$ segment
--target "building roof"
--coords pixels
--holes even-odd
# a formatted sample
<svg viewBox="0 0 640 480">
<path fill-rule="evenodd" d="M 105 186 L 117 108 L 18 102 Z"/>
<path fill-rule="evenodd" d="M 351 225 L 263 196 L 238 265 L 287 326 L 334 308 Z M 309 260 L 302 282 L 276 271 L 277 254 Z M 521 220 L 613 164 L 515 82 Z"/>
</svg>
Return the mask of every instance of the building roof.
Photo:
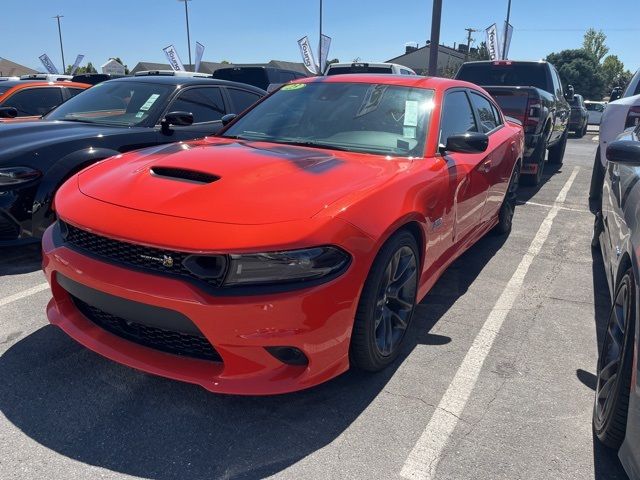
<svg viewBox="0 0 640 480">
<path fill-rule="evenodd" d="M 19 76 L 38 73 L 37 71 L 22 65 L 16 63 L 4 58 L 0 58 L 0 76 Z"/>
<path fill-rule="evenodd" d="M 457 57 L 461 60 L 464 60 L 465 54 L 445 45 L 439 45 L 438 49 L 439 53 L 445 53 L 452 56 Z M 401 59 L 404 57 L 416 54 L 416 52 L 420 52 L 426 49 L 426 50 L 430 49 L 430 45 L 425 45 L 414 50 L 403 54 L 386 61 L 389 63 L 401 63 Z"/>
</svg>

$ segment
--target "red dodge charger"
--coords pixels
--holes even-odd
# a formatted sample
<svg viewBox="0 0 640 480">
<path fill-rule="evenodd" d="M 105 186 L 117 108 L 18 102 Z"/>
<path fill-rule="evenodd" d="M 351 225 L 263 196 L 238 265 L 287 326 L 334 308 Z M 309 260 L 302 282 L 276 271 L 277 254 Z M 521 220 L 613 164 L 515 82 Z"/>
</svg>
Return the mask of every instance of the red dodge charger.
<svg viewBox="0 0 640 480">
<path fill-rule="evenodd" d="M 59 191 L 54 203 L 59 219 L 43 237 L 44 269 L 54 295 L 46 310 L 51 323 L 88 348 L 115 361 L 154 374 L 200 385 L 211 391 L 238 394 L 277 394 L 311 387 L 339 375 L 351 366 L 375 372 L 387 366 L 398 356 L 415 308 L 449 264 L 491 229 L 503 234 L 510 232 L 523 149 L 523 128 L 504 116 L 486 92 L 472 84 L 447 79 L 380 75 L 348 75 L 308 79 L 289 83 L 231 121 L 218 136 L 126 153 L 93 165 L 71 178 Z"/>
</svg>

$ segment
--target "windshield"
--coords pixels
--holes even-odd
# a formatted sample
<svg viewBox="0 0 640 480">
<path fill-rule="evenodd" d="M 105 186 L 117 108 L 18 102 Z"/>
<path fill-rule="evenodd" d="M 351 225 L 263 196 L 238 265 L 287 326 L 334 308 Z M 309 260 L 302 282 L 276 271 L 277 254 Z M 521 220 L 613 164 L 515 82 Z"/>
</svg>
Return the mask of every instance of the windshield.
<svg viewBox="0 0 640 480">
<path fill-rule="evenodd" d="M 61 120 L 119 126 L 135 126 L 145 123 L 148 118 L 154 119 L 166 104 L 167 99 L 176 86 L 152 83 L 117 81 L 108 81 L 97 85 L 77 95 L 61 105 L 44 118 L 51 120 Z"/>
<path fill-rule="evenodd" d="M 532 86 L 544 90 L 549 91 L 550 86 L 547 80 L 546 68 L 544 63 L 499 64 L 477 63 L 478 64 L 470 63 L 462 66 L 455 78 L 466 81 L 482 86 Z"/>
<path fill-rule="evenodd" d="M 223 136 L 251 140 L 262 140 L 272 142 L 368 153 L 403 156 L 422 156 L 433 103 L 433 90 L 379 84 L 357 83 L 334 83 L 318 82 L 286 85 L 249 111 L 225 132 Z"/>
</svg>

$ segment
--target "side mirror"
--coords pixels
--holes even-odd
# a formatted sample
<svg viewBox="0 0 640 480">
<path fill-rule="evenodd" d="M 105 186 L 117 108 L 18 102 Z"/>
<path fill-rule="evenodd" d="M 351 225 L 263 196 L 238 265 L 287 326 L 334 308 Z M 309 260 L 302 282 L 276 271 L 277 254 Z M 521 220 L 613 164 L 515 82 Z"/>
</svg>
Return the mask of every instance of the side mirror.
<svg viewBox="0 0 640 480">
<path fill-rule="evenodd" d="M 232 122 L 237 116 L 237 114 L 232 113 L 224 115 L 221 119 L 222 125 L 225 126 Z"/>
<path fill-rule="evenodd" d="M 574 87 L 572 85 L 568 85 L 567 87 L 567 91 L 565 93 L 565 98 L 570 101 L 571 100 L 573 100 L 575 93 Z"/>
<path fill-rule="evenodd" d="M 189 126 L 193 124 L 194 119 L 192 113 L 183 111 L 172 111 L 174 112 L 167 113 L 161 122 L 162 131 L 167 134 L 170 130 L 170 126 Z"/>
<path fill-rule="evenodd" d="M 0 118 L 16 118 L 18 115 L 18 111 L 16 108 L 12 107 L 0 107 Z"/>
<path fill-rule="evenodd" d="M 640 166 L 640 142 L 627 140 L 618 140 L 609 144 L 606 151 L 607 160 L 611 162 L 628 164 L 636 166 Z"/>
<path fill-rule="evenodd" d="M 620 99 L 622 96 L 622 89 L 619 87 L 615 87 L 612 91 L 610 97 L 610 102 L 613 101 Z"/>
<path fill-rule="evenodd" d="M 440 149 L 440 153 L 450 152 L 469 153 L 481 153 L 487 150 L 489 141 L 489 139 L 487 135 L 483 133 L 473 132 L 468 132 L 463 134 L 457 134 L 449 136 L 445 147 Z"/>
</svg>

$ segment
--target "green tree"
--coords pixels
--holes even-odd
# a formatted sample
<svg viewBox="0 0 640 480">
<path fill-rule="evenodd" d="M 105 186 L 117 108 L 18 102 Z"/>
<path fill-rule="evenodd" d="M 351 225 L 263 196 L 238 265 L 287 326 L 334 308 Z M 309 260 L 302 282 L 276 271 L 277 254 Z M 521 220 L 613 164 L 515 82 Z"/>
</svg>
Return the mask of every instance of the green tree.
<svg viewBox="0 0 640 480">
<path fill-rule="evenodd" d="M 77 74 L 92 73 L 97 73 L 97 71 L 91 62 L 89 62 L 84 66 L 79 66 L 75 73 Z"/>
<path fill-rule="evenodd" d="M 115 60 L 119 63 L 125 67 L 125 73 L 127 76 L 130 72 L 127 65 L 125 65 L 123 61 L 118 57 L 110 57 L 109 60 Z"/>
<path fill-rule="evenodd" d="M 619 86 L 619 82 L 625 72 L 624 65 L 616 55 L 608 55 L 602 63 L 602 72 L 605 83 L 605 93 L 609 93 L 614 87 Z"/>
<path fill-rule="evenodd" d="M 575 92 L 581 94 L 587 99 L 598 100 L 602 98 L 605 85 L 605 81 L 602 74 L 600 65 L 596 59 L 596 57 L 584 49 L 575 49 L 571 50 L 566 50 L 548 55 L 546 60 L 554 65 L 557 69 L 560 75 L 565 91 L 568 85 L 573 85 Z"/>
<path fill-rule="evenodd" d="M 584 35 L 583 44 L 583 49 L 595 57 L 598 63 L 600 63 L 610 50 L 606 45 L 606 36 L 602 30 L 598 31 L 590 27 Z"/>
<path fill-rule="evenodd" d="M 490 60 L 490 55 L 486 43 L 487 42 L 481 41 L 477 48 L 471 48 L 469 55 L 469 60 L 472 61 L 486 60 Z"/>
<path fill-rule="evenodd" d="M 219 63 L 224 64 L 231 64 L 231 62 L 227 60 L 223 60 Z"/>
</svg>

